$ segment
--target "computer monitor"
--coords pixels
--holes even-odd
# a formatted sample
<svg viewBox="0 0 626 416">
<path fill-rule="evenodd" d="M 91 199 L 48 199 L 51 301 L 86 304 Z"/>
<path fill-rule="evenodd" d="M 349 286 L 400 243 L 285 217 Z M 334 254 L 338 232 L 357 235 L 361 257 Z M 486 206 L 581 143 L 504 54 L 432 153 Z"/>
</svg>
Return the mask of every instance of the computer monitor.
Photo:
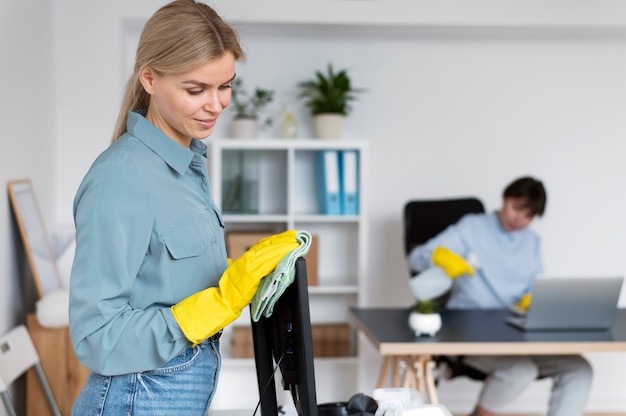
<svg viewBox="0 0 626 416">
<path fill-rule="evenodd" d="M 298 258 L 295 264 L 295 279 L 275 304 L 273 312 L 269 318 L 264 316 L 257 322 L 252 321 L 253 342 L 261 412 L 262 416 L 278 416 L 278 408 L 274 375 L 274 362 L 279 367 L 282 377 L 284 390 L 289 390 L 299 416 L 318 416 L 315 383 L 314 362 L 306 269 L 306 261 L 302 258 Z"/>
</svg>

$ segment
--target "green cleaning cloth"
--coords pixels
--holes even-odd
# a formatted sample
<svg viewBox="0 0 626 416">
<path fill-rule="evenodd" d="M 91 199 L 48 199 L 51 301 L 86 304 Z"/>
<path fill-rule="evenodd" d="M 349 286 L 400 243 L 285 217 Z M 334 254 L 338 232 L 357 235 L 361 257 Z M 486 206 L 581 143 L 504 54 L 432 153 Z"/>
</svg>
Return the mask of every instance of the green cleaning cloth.
<svg viewBox="0 0 626 416">
<path fill-rule="evenodd" d="M 252 300 L 251 305 L 251 312 L 253 321 L 258 322 L 262 315 L 270 317 L 273 311 L 274 306 L 286 289 L 295 280 L 295 265 L 297 258 L 301 257 L 308 253 L 312 239 L 311 234 L 307 231 L 297 231 L 296 235 L 296 239 L 300 246 L 287 254 L 283 257 L 276 267 L 274 271 L 262 279 Z"/>
</svg>

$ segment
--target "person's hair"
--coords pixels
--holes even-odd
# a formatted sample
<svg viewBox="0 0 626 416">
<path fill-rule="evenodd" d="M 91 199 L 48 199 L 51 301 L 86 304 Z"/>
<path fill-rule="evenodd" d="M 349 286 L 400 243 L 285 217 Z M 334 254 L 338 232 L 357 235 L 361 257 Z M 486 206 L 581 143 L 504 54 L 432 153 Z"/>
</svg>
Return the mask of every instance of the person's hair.
<svg viewBox="0 0 626 416">
<path fill-rule="evenodd" d="M 546 192 L 542 182 L 532 177 L 521 177 L 508 185 L 503 192 L 503 198 L 516 198 L 525 199 L 526 207 L 530 209 L 533 215 L 542 216 L 545 210 L 547 199 Z"/>
<path fill-rule="evenodd" d="M 112 142 L 116 141 L 126 130 L 128 111 L 148 108 L 150 96 L 144 89 L 139 79 L 139 73 L 147 65 L 160 74 L 172 74 L 188 72 L 210 60 L 222 57 L 228 51 L 232 52 L 236 61 L 244 60 L 245 56 L 239 42 L 238 35 L 231 26 L 224 22 L 218 14 L 209 6 L 192 0 L 175 0 L 156 11 L 144 26 L 138 44 L 133 72 L 127 83 L 120 111 L 113 133 Z"/>
</svg>

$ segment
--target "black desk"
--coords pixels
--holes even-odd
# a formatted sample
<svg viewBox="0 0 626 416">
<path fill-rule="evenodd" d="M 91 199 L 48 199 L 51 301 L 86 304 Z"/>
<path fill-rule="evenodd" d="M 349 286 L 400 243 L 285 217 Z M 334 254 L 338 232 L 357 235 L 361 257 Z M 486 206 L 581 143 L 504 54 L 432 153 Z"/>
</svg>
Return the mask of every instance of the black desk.
<svg viewBox="0 0 626 416">
<path fill-rule="evenodd" d="M 432 403 L 437 402 L 432 375 L 434 364 L 431 359 L 431 355 L 514 355 L 579 354 L 587 352 L 595 352 L 626 351 L 626 309 L 619 309 L 612 329 L 600 331 L 556 331 L 524 332 L 505 323 L 505 318 L 510 313 L 506 310 L 447 310 L 442 313 L 442 327 L 435 337 L 424 336 L 417 337 L 408 325 L 409 308 L 350 308 L 350 317 L 358 329 L 364 333 L 384 358 L 383 366 L 378 383 L 379 388 L 384 385 L 389 364 L 393 363 L 393 386 L 399 385 L 397 363 L 401 360 L 408 362 L 408 368 L 416 371 L 405 376 L 404 386 L 414 374 L 417 379 L 417 388 L 424 394 L 423 382 L 427 384 Z"/>
</svg>

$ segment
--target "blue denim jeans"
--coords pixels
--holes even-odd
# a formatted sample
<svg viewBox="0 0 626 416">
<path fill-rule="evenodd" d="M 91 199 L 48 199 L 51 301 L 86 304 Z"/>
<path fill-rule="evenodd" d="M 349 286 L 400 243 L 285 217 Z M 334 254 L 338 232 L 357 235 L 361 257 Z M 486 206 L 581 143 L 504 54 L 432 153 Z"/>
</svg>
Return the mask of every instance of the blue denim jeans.
<svg viewBox="0 0 626 416">
<path fill-rule="evenodd" d="M 219 340 L 216 341 L 206 341 L 194 347 L 187 348 L 161 368 L 151 371 L 113 376 L 104 376 L 91 373 L 72 409 L 71 416 L 206 416 L 216 388 L 221 364 L 219 349 Z"/>
</svg>

